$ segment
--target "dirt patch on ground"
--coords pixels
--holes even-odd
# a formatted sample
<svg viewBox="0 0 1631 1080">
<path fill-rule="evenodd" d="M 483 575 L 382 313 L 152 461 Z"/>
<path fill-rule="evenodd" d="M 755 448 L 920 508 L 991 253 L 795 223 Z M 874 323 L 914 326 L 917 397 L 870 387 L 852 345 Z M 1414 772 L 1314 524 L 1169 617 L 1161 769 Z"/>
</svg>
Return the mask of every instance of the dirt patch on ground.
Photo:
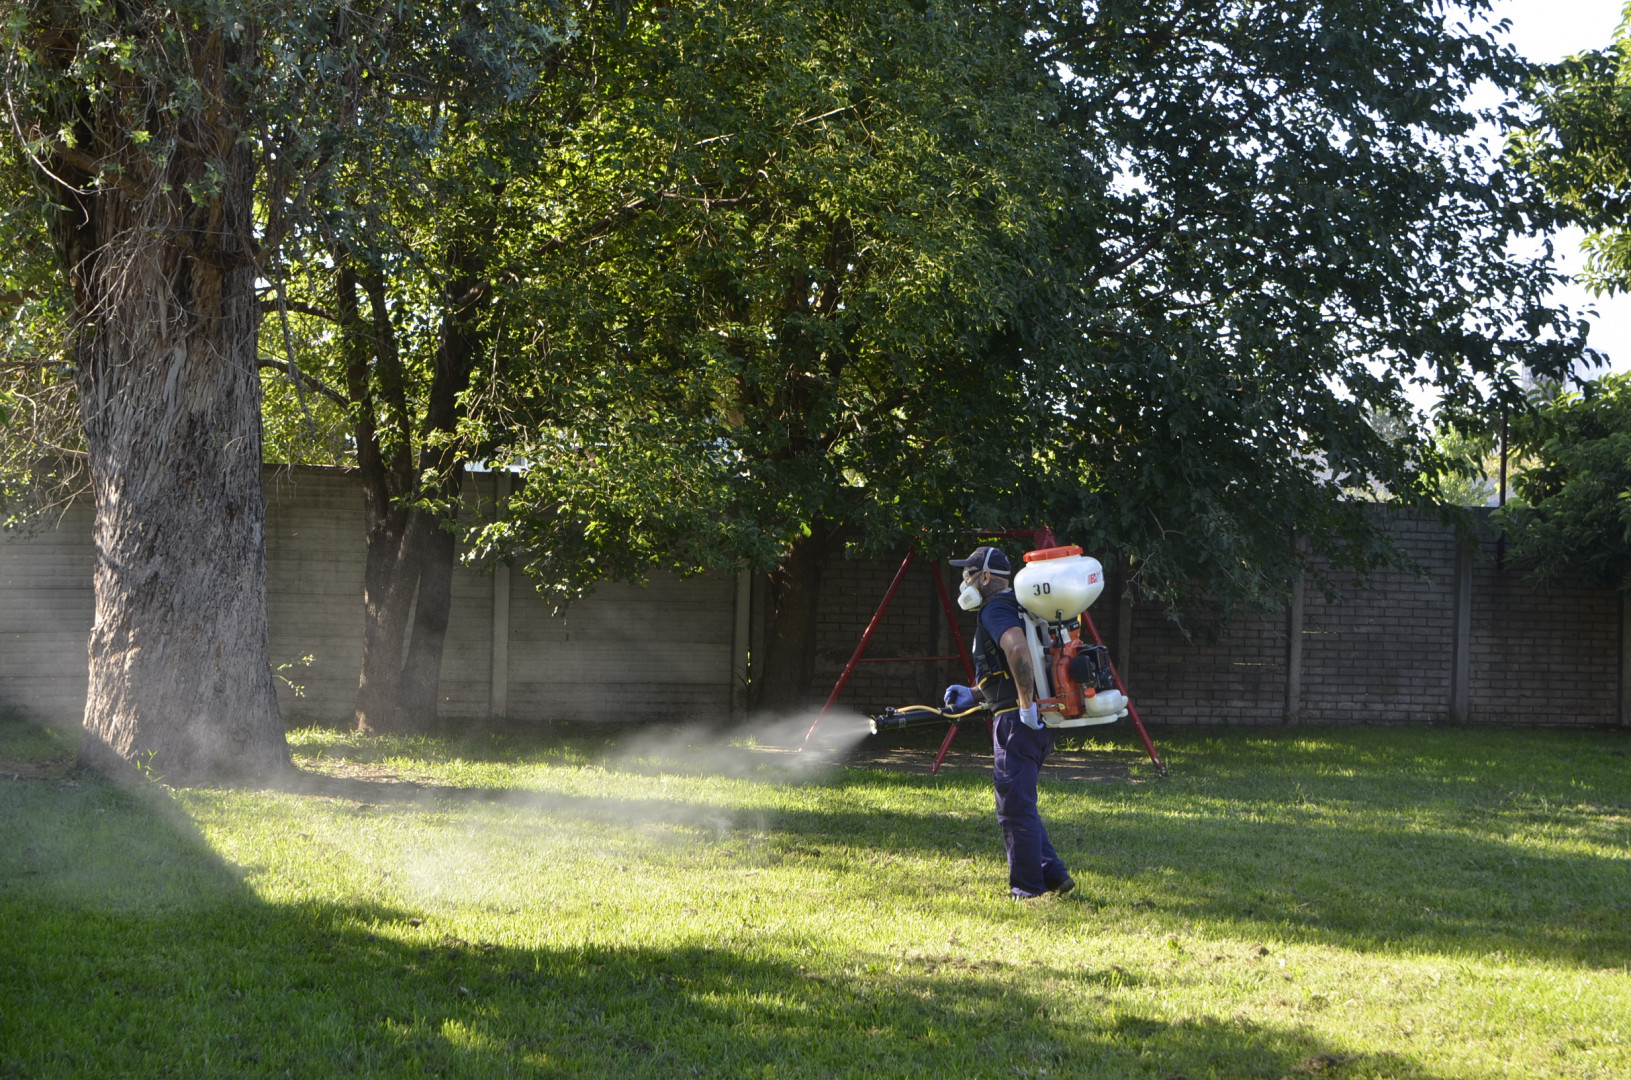
<svg viewBox="0 0 1631 1080">
<path fill-rule="evenodd" d="M 19 760 L 0 757 L 0 778 L 23 780 L 61 779 L 72 773 L 76 766 L 76 759 L 71 755 L 64 758 L 44 761 Z"/>
<path fill-rule="evenodd" d="M 407 772 L 393 765 L 377 762 L 355 761 L 336 757 L 296 755 L 295 762 L 299 769 L 307 773 L 345 779 L 416 784 L 433 780 L 431 776 Z"/>
</svg>

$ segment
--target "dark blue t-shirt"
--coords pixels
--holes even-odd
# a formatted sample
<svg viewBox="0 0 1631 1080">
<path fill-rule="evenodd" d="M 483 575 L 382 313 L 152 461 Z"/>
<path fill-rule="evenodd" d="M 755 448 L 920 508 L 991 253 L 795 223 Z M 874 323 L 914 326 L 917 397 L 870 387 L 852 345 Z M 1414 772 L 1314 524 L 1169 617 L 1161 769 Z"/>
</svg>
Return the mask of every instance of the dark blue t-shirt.
<svg viewBox="0 0 1631 1080">
<path fill-rule="evenodd" d="M 1005 654 L 1000 645 L 1001 637 L 1009 628 L 1024 626 L 1017 598 L 1011 588 L 988 598 L 979 610 L 973 652 L 977 683 L 995 712 L 1017 707 L 1018 701 L 1017 691 Z"/>
</svg>

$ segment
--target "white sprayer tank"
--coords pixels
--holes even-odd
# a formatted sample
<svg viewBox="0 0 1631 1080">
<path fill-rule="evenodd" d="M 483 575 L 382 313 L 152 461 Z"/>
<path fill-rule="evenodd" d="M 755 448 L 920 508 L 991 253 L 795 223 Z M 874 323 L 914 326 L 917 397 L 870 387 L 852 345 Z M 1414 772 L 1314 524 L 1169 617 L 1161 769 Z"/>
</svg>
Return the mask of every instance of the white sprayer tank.
<svg viewBox="0 0 1631 1080">
<path fill-rule="evenodd" d="M 1104 587 L 1104 572 L 1099 560 L 1080 554 L 1081 548 L 1072 546 L 1027 553 L 1026 564 L 1013 578 L 1013 589 L 1019 602 L 1030 612 L 1046 622 L 1054 623 L 1067 621 L 1081 614 L 1099 597 Z"/>
</svg>

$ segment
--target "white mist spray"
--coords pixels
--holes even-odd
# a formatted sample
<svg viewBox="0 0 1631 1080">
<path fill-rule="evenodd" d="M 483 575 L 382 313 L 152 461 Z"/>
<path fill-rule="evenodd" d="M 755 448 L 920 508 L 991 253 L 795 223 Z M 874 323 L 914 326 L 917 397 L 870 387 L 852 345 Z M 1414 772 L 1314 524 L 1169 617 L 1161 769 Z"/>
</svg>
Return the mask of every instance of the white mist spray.
<svg viewBox="0 0 1631 1080">
<path fill-rule="evenodd" d="M 749 780 L 756 784 L 807 783 L 839 768 L 870 730 L 865 719 L 851 712 L 824 715 L 806 744 L 816 714 L 808 712 L 727 729 L 698 725 L 645 728 L 619 741 L 599 761 L 576 767 L 544 769 L 507 791 L 439 788 L 421 791 L 416 798 L 370 807 L 325 841 L 348 869 L 403 909 L 427 914 L 463 905 L 503 913 L 578 901 L 628 887 L 648 859 L 666 860 L 677 848 L 718 844 L 734 832 L 762 833 L 770 823 L 752 790 L 711 783 L 712 778 Z M 578 869 L 565 890 L 555 870 L 566 864 Z"/>
</svg>

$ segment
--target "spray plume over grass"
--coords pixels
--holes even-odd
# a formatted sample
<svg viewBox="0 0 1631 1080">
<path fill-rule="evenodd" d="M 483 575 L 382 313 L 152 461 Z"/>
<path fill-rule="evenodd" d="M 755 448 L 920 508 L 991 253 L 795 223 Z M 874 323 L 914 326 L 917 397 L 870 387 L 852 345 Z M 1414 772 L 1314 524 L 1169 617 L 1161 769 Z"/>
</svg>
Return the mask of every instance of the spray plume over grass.
<svg viewBox="0 0 1631 1080">
<path fill-rule="evenodd" d="M 856 713 L 839 709 L 825 714 L 813 710 L 779 718 L 757 718 L 742 727 L 722 730 L 701 725 L 672 728 L 654 727 L 635 735 L 620 747 L 615 759 L 621 767 L 677 768 L 718 776 L 799 779 L 812 779 L 842 767 L 848 754 L 870 736 L 869 720 Z"/>
<path fill-rule="evenodd" d="M 818 716 L 813 712 L 726 729 L 707 725 L 646 726 L 598 738 L 594 732 L 542 751 L 510 736 L 465 745 L 422 738 L 369 738 L 317 728 L 291 734 L 299 762 L 309 771 L 292 789 L 321 797 L 359 800 L 358 821 L 329 838 L 329 857 L 338 863 L 373 866 L 381 892 L 408 906 L 475 904 L 496 910 L 515 910 L 540 896 L 538 884 L 552 865 L 573 860 L 599 866 L 606 851 L 705 852 L 736 831 L 758 835 L 766 826 L 776 787 L 817 782 L 842 772 L 844 755 L 868 735 L 867 721 L 851 712 L 825 715 L 806 744 L 805 738 Z M 759 798 L 720 800 L 718 780 L 736 780 Z M 428 813 L 435 822 L 456 811 L 462 825 L 427 833 L 415 827 Z"/>
<path fill-rule="evenodd" d="M 1010 903 L 985 769 L 927 776 L 798 763 L 789 739 L 708 730 L 549 738 L 396 739 L 295 731 L 303 788 L 128 791 L 71 768 L 72 748 L 33 728 L 0 725 L 0 1076 L 859 1076 L 1398 1077 L 1620 1077 L 1631 1073 L 1631 798 L 1623 735 L 1364 728 L 1164 738 L 1173 779 L 1155 782 L 1133 743 L 1087 742 L 1083 753 L 1120 760 L 1132 782 L 1043 785 L 1044 813 L 1079 882 L 1078 899 Z"/>
</svg>

